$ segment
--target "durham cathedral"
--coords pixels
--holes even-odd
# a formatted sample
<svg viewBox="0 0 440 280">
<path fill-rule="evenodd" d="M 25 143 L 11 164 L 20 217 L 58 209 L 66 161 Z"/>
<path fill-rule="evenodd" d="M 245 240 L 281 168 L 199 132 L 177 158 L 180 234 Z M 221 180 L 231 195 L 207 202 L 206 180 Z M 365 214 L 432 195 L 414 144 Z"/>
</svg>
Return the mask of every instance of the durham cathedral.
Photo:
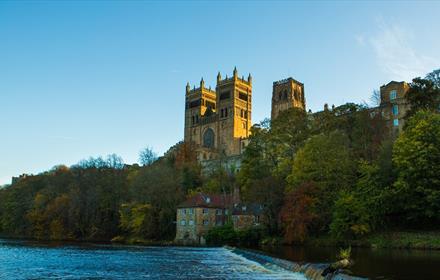
<svg viewBox="0 0 440 280">
<path fill-rule="evenodd" d="M 214 160 L 223 159 L 239 168 L 241 162 L 240 157 L 246 147 L 252 124 L 252 77 L 249 73 L 247 79 L 239 76 L 236 67 L 231 77 L 226 76 L 224 80 L 218 72 L 215 90 L 205 86 L 203 78 L 200 82 L 200 86 L 191 88 L 188 82 L 186 88 L 185 103 L 185 118 L 184 141 L 195 145 L 198 159 L 201 163 L 205 164 Z M 273 83 L 272 102 L 272 110 L 271 115 L 272 119 L 276 118 L 280 111 L 295 107 L 305 110 L 304 85 L 292 78 L 288 78 Z"/>
</svg>

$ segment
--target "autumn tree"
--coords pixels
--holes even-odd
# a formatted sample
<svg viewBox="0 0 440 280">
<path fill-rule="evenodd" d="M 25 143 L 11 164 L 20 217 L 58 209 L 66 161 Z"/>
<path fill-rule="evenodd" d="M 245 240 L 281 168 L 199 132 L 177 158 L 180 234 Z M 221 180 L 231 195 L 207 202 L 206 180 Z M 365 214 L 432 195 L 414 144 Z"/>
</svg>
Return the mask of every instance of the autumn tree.
<svg viewBox="0 0 440 280">
<path fill-rule="evenodd" d="M 284 239 L 289 244 L 297 242 L 301 243 L 305 241 L 310 231 L 313 227 L 313 225 L 319 215 L 316 208 L 317 200 L 317 188 L 314 183 L 306 182 L 300 185 L 292 191 L 287 193 L 284 200 L 283 206 L 280 212 L 280 216 L 283 227 Z"/>
</svg>

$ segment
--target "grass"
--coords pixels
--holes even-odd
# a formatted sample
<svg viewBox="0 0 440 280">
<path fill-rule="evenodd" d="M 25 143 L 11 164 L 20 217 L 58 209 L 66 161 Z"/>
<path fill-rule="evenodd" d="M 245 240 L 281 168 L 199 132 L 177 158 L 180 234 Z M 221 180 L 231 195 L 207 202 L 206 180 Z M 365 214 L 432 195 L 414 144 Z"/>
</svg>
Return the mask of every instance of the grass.
<svg viewBox="0 0 440 280">
<path fill-rule="evenodd" d="M 344 247 L 348 246 L 357 247 L 384 248 L 419 249 L 440 250 L 440 231 L 419 232 L 417 231 L 394 231 L 390 232 L 384 232 L 371 234 L 361 239 L 353 240 L 341 240 L 335 239 L 329 236 L 323 236 L 311 239 L 306 243 L 311 246 L 330 247 Z"/>
<path fill-rule="evenodd" d="M 368 242 L 372 247 L 377 248 L 396 248 L 419 249 L 435 249 L 440 250 L 440 232 L 388 232 L 384 233 L 380 233 L 374 234 L 367 238 Z"/>
</svg>

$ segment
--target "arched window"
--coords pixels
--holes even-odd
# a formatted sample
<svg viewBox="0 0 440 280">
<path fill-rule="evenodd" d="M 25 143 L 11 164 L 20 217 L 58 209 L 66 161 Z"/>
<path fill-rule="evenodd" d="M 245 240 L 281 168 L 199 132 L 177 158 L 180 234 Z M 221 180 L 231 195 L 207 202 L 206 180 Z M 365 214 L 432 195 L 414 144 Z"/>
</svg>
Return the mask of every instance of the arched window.
<svg viewBox="0 0 440 280">
<path fill-rule="evenodd" d="M 207 148 L 214 148 L 214 144 L 215 136 L 214 131 L 210 128 L 208 128 L 205 132 L 203 136 L 203 146 Z"/>
</svg>

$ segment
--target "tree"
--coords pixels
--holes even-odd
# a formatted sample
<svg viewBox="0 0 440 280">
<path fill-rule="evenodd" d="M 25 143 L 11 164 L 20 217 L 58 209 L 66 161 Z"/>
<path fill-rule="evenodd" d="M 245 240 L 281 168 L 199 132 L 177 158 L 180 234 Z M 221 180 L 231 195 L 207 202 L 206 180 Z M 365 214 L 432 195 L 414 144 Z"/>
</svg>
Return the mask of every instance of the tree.
<svg viewBox="0 0 440 280">
<path fill-rule="evenodd" d="M 157 224 L 155 224 L 154 214 L 152 210 L 152 206 L 148 204 L 134 203 L 128 204 L 122 204 L 119 211 L 120 215 L 120 227 L 130 238 L 143 239 L 147 240 L 156 237 L 157 228 Z"/>
<path fill-rule="evenodd" d="M 157 154 L 149 147 L 147 147 L 140 151 L 139 156 L 139 163 L 143 166 L 151 165 L 153 162 L 157 160 Z"/>
<path fill-rule="evenodd" d="M 376 107 L 380 105 L 381 101 L 381 95 L 379 90 L 375 89 L 375 91 L 374 89 L 370 98 L 371 105 L 374 107 Z"/>
<path fill-rule="evenodd" d="M 440 69 L 438 69 L 431 72 L 432 73 L 427 74 L 426 79 L 431 81 L 435 84 L 437 88 L 440 88 Z"/>
<path fill-rule="evenodd" d="M 286 194 L 283 206 L 280 212 L 280 216 L 283 227 L 284 238 L 286 242 L 290 244 L 296 242 L 304 242 L 308 234 L 319 214 L 316 210 L 315 206 L 317 202 L 317 186 L 313 183 L 305 182 L 290 192 Z"/>
<path fill-rule="evenodd" d="M 272 155 L 274 167 L 272 175 L 280 178 L 285 179 L 290 172 L 292 161 L 297 151 L 303 146 L 305 141 L 311 136 L 311 126 L 309 117 L 304 110 L 296 108 L 292 108 L 281 112 L 277 118 L 271 122 L 270 132 L 267 139 L 266 148 L 268 150 L 268 154 Z"/>
<path fill-rule="evenodd" d="M 403 211 L 407 221 L 413 224 L 431 223 L 440 220 L 440 114 L 427 111 L 419 111 L 414 116 L 409 119 L 406 129 L 399 136 L 395 143 L 393 151 L 393 162 L 398 173 L 398 179 L 394 185 L 396 194 L 400 201 L 399 205 Z"/>
<path fill-rule="evenodd" d="M 335 206 L 333 213 L 332 222 L 330 225 L 330 233 L 334 236 L 338 238 L 349 238 L 358 237 L 366 234 L 371 231 L 370 222 L 370 214 L 369 210 L 362 201 L 358 200 L 353 193 L 346 192 L 342 192 L 338 200 L 336 201 Z"/>
<path fill-rule="evenodd" d="M 325 189 L 331 193 L 340 189 L 345 189 L 349 187 L 353 181 L 354 173 L 354 166 L 347 145 L 347 139 L 345 135 L 336 130 L 327 136 L 322 134 L 314 136 L 308 140 L 304 146 L 298 152 L 293 163 L 292 171 L 288 178 L 290 188 L 292 189 L 304 182 L 313 182 L 317 183 L 319 188 Z"/>
<path fill-rule="evenodd" d="M 312 182 L 316 184 L 318 190 L 317 193 L 318 202 L 316 206 L 320 214 L 319 221 L 322 230 L 326 230 L 331 218 L 332 209 L 339 192 L 343 190 L 348 190 L 355 180 L 355 165 L 350 157 L 350 153 L 347 146 L 348 140 L 346 136 L 338 131 L 334 131 L 328 135 L 322 134 L 314 136 L 307 141 L 303 148 L 298 151 L 293 163 L 292 171 L 288 178 L 288 186 L 287 191 L 293 191 L 305 182 Z"/>
<path fill-rule="evenodd" d="M 415 114 L 420 110 L 427 110 L 437 112 L 440 110 L 440 87 L 433 82 L 432 80 L 419 78 L 415 78 L 410 85 L 409 90 L 405 93 L 405 98 L 409 105 L 409 109 L 407 112 L 405 117 L 408 119 Z"/>
</svg>

